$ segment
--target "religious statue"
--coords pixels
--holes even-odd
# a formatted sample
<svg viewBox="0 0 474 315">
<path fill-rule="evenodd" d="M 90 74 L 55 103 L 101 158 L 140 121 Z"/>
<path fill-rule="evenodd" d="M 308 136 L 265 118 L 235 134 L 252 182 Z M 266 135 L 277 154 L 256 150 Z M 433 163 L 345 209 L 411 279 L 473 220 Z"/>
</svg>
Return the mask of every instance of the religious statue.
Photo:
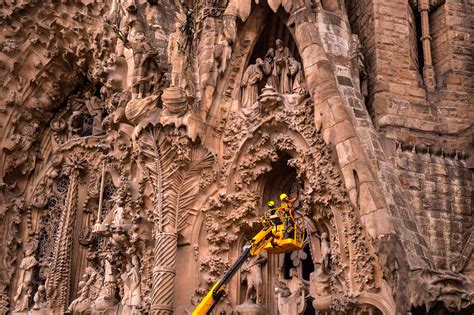
<svg viewBox="0 0 474 315">
<path fill-rule="evenodd" d="M 291 56 L 291 54 L 288 48 L 284 46 L 283 41 L 277 38 L 276 42 L 276 48 L 275 52 L 273 73 L 278 79 L 279 83 L 279 87 L 278 92 L 283 94 L 284 93 L 291 93 L 290 78 L 289 76 L 288 61 Z"/>
<path fill-rule="evenodd" d="M 123 16 L 120 22 L 120 31 L 119 35 L 121 40 L 125 44 L 130 41 L 134 41 L 135 37 L 139 34 L 145 34 L 147 29 L 147 24 L 145 19 L 142 15 L 139 10 L 139 6 L 136 2 L 136 0 L 126 0 L 123 4 L 125 11 L 125 16 Z"/>
<path fill-rule="evenodd" d="M 296 269 L 293 268 L 291 271 L 291 280 L 284 280 L 280 281 L 278 285 L 275 289 L 276 296 L 278 309 L 281 314 L 290 315 L 297 315 L 302 314 L 305 308 L 305 291 L 304 284 L 302 280 L 298 278 Z"/>
<path fill-rule="evenodd" d="M 112 264 L 113 258 L 111 254 L 107 254 L 104 260 L 104 276 L 103 283 L 98 296 L 95 301 L 95 305 L 96 309 L 100 310 L 104 310 L 113 307 L 118 303 L 115 297 L 117 289 L 117 281 L 114 268 Z"/>
<path fill-rule="evenodd" d="M 236 27 L 236 18 L 235 13 L 231 12 L 232 10 L 228 11 L 231 5 L 229 5 L 224 14 L 223 19 L 223 28 L 218 37 L 218 46 L 216 50 L 218 51 L 215 56 L 219 64 L 218 69 L 219 74 L 223 74 L 227 67 L 227 64 L 231 57 L 233 48 L 232 47 L 236 39 L 237 34 Z"/>
<path fill-rule="evenodd" d="M 261 58 L 257 58 L 256 63 L 248 66 L 243 75 L 241 84 L 242 92 L 242 108 L 252 108 L 254 104 L 258 101 L 258 87 L 257 83 L 263 79 L 263 73 L 262 71 L 263 61 Z"/>
<path fill-rule="evenodd" d="M 25 255 L 25 256 L 22 260 L 19 267 L 20 271 L 18 281 L 19 285 L 17 289 L 17 292 L 13 299 L 15 303 L 15 312 L 23 312 L 28 310 L 29 304 L 29 299 L 31 295 L 33 275 L 34 267 L 38 265 L 38 262 L 35 257 L 33 249 L 27 249 Z"/>
<path fill-rule="evenodd" d="M 184 36 L 181 23 L 176 21 L 175 27 L 175 31 L 169 36 L 167 49 L 168 61 L 171 65 L 171 79 L 170 86 L 180 88 L 184 90 L 188 96 L 193 95 L 194 91 L 192 79 L 190 71 L 190 47 L 185 45 L 186 38 Z"/>
<path fill-rule="evenodd" d="M 78 285 L 78 297 L 70 304 L 68 308 L 68 312 L 74 314 L 79 313 L 84 310 L 88 308 L 98 295 L 100 288 L 100 284 L 102 279 L 95 269 L 91 267 L 87 267 L 83 276 L 81 280 Z"/>
<path fill-rule="evenodd" d="M 320 266 L 326 270 L 328 270 L 329 264 L 329 258 L 330 248 L 328 238 L 328 234 L 325 232 L 324 231 L 321 235 L 321 254 L 319 262 L 322 265 Z"/>
<path fill-rule="evenodd" d="M 301 63 L 296 60 L 295 58 L 291 57 L 290 57 L 288 61 L 289 74 L 291 79 L 291 92 L 294 93 L 303 95 L 307 93 L 306 88 L 305 80 L 303 74 Z"/>
<path fill-rule="evenodd" d="M 132 98 L 143 98 L 151 94 L 151 93 L 161 77 L 158 72 L 159 68 L 155 59 L 158 52 L 153 48 L 151 46 L 147 41 L 144 33 L 137 33 L 130 45 L 133 51 L 133 56 L 134 66 L 132 74 Z"/>
<path fill-rule="evenodd" d="M 133 314 L 137 313 L 137 308 L 141 303 L 141 288 L 140 284 L 141 280 L 140 271 L 140 264 L 138 256 L 134 255 L 132 258 L 132 264 L 128 263 L 126 272 L 121 276 L 123 283 L 123 287 L 124 287 L 122 300 L 123 312 L 125 314 Z"/>
<path fill-rule="evenodd" d="M 320 296 L 324 296 L 329 295 L 330 276 L 324 268 L 319 264 L 317 264 L 314 271 L 310 274 L 310 293 L 313 298 Z"/>
<path fill-rule="evenodd" d="M 71 115 L 68 120 L 68 125 L 69 135 L 68 133 L 69 139 L 90 135 L 86 132 L 88 129 L 88 125 L 85 120 L 84 118 L 85 114 L 83 111 L 73 111 Z"/>
<path fill-rule="evenodd" d="M 186 61 L 187 57 L 184 50 L 182 49 L 183 43 L 182 44 L 183 38 L 180 22 L 175 22 L 175 32 L 171 33 L 168 40 L 168 45 L 167 49 L 168 57 L 168 61 L 171 65 L 171 79 L 170 86 L 181 87 L 181 82 L 183 78 L 183 73 L 185 70 Z"/>
<path fill-rule="evenodd" d="M 76 314 L 87 308 L 88 300 L 89 296 L 88 292 L 89 292 L 87 287 L 86 285 L 86 281 L 82 280 L 78 283 L 78 288 L 79 296 L 71 302 L 71 303 L 68 308 L 68 313 Z"/>
<path fill-rule="evenodd" d="M 90 92 L 86 92 L 84 96 L 85 98 L 85 103 L 90 115 L 91 115 L 93 119 L 92 130 L 92 135 L 94 136 L 103 134 L 105 132 L 102 127 L 103 113 L 103 104 L 99 98 L 95 96 L 93 96 Z"/>
<path fill-rule="evenodd" d="M 246 263 L 244 270 L 248 272 L 246 276 L 247 285 L 246 296 L 246 303 L 254 303 L 262 306 L 263 289 L 262 266 L 267 260 L 265 256 L 260 254 L 249 259 Z M 255 290 L 255 299 L 252 299 L 252 294 Z"/>
<path fill-rule="evenodd" d="M 40 285 L 38 288 L 37 292 L 35 294 L 33 299 L 35 304 L 34 303 L 33 310 L 38 310 L 43 309 L 47 307 L 46 294 L 46 290 L 44 285 Z"/>
<path fill-rule="evenodd" d="M 263 72 L 267 78 L 266 84 L 273 87 L 277 90 L 279 89 L 279 81 L 278 77 L 274 71 L 274 64 L 275 52 L 274 48 L 269 48 L 264 58 Z"/>
</svg>

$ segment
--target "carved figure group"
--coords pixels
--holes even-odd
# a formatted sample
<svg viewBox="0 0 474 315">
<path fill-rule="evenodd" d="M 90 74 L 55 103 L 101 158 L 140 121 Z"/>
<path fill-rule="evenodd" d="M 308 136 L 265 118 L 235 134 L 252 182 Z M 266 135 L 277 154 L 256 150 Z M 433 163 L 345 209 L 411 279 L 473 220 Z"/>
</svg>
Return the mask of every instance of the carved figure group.
<svg viewBox="0 0 474 315">
<path fill-rule="evenodd" d="M 36 164 L 36 152 L 33 148 L 33 145 L 37 137 L 37 130 L 39 126 L 36 122 L 25 124 L 18 133 L 12 134 L 4 146 L 4 149 L 9 153 L 6 158 L 5 163 L 5 169 L 7 174 L 17 169 L 24 175 L 30 174 L 33 170 Z"/>
<path fill-rule="evenodd" d="M 102 279 L 98 273 L 95 269 L 91 267 L 87 267 L 81 281 L 79 282 L 78 287 L 78 297 L 70 303 L 68 310 L 71 313 L 75 313 L 80 312 L 88 308 L 93 301 L 97 298 L 101 285 Z"/>
<path fill-rule="evenodd" d="M 257 58 L 254 64 L 250 64 L 244 72 L 241 81 L 241 109 L 254 108 L 259 96 L 259 89 L 263 84 L 281 94 L 306 94 L 306 86 L 301 63 L 293 57 L 288 47 L 285 46 L 282 40 L 278 39 L 275 42 L 275 48 L 269 48 L 264 58 Z"/>
</svg>

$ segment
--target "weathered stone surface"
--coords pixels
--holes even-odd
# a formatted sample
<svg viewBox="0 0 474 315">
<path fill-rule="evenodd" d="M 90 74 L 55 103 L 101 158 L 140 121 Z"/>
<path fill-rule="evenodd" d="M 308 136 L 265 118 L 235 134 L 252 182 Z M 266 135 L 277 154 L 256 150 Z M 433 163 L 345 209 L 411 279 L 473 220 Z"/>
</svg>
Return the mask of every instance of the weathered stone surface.
<svg viewBox="0 0 474 315">
<path fill-rule="evenodd" d="M 243 243 L 262 228 L 259 219 L 270 199 L 278 203 L 281 192 L 297 198 L 297 214 L 304 216 L 306 237 L 302 250 L 280 255 L 264 253 L 247 261 L 226 288 L 227 294 L 215 311 L 220 314 L 385 314 L 471 314 L 474 310 L 472 211 L 473 120 L 472 1 L 293 0 L 143 1 L 128 0 L 36 1 L 2 1 L 0 17 L 0 314 L 189 314 L 240 255 Z"/>
</svg>

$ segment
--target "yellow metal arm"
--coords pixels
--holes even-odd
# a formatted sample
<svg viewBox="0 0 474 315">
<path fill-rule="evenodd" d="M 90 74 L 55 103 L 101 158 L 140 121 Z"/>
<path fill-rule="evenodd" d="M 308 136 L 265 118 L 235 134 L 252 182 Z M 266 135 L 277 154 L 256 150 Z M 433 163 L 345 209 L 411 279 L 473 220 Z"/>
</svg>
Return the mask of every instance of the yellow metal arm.
<svg viewBox="0 0 474 315">
<path fill-rule="evenodd" d="M 304 238 L 304 224 L 301 220 L 301 226 L 298 226 L 297 221 L 293 216 L 276 221 L 272 221 L 271 217 L 265 216 L 262 219 L 264 228 L 258 233 L 245 245 L 239 258 L 232 266 L 222 279 L 215 283 L 211 289 L 192 313 L 194 315 L 209 315 L 225 293 L 225 288 L 228 283 L 240 268 L 248 257 L 255 256 L 259 254 L 263 249 L 271 253 L 282 253 L 289 252 L 301 249 Z M 289 230 L 288 225 L 293 227 L 292 232 L 287 236 Z"/>
</svg>

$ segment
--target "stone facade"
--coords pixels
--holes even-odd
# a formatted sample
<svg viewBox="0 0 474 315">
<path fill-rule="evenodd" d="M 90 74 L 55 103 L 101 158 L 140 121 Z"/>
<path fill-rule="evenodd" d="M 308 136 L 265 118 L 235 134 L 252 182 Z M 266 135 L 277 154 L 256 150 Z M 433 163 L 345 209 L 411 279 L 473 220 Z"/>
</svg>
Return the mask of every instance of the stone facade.
<svg viewBox="0 0 474 315">
<path fill-rule="evenodd" d="M 157 0 L 57 1 L 9 0 L 0 2 L 0 142 L 0 314 L 190 314 L 215 281 L 222 276 L 239 255 L 244 242 L 260 230 L 259 218 L 269 200 L 276 200 L 282 191 L 297 199 L 307 236 L 302 251 L 278 255 L 264 254 L 247 261 L 231 283 L 215 314 L 472 314 L 474 310 L 473 228 L 472 197 L 473 76 L 472 39 L 474 28 L 472 2 L 457 0 L 303 0 Z"/>
</svg>

